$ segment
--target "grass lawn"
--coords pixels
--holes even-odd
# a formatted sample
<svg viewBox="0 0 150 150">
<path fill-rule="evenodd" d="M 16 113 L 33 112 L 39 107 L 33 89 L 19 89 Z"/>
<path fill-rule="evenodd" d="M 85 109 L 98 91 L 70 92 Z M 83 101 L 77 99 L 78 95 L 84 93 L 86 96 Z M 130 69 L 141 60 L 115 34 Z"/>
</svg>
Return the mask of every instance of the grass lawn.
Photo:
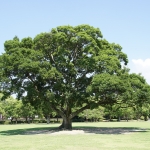
<svg viewBox="0 0 150 150">
<path fill-rule="evenodd" d="M 110 122 L 88 123 L 73 123 L 74 130 L 80 129 L 84 130 L 86 134 L 74 134 L 76 135 L 68 134 L 51 134 L 45 131 L 49 131 L 58 132 L 53 129 L 59 126 L 59 124 L 32 124 L 10 125 L 0 125 L 0 150 L 150 150 L 150 122 L 141 122 L 136 121 L 132 122 Z"/>
</svg>

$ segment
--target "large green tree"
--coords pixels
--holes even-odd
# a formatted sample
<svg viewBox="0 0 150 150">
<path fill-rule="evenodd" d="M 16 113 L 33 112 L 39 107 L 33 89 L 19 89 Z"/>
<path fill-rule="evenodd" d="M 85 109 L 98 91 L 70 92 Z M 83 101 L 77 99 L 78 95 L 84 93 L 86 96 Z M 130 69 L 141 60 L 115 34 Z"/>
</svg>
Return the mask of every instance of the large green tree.
<svg viewBox="0 0 150 150">
<path fill-rule="evenodd" d="M 86 109 L 98 107 L 96 106 L 111 103 L 116 103 L 118 94 L 125 91 L 123 83 L 118 75 L 123 64 L 127 64 L 127 56 L 122 51 L 121 46 L 111 43 L 104 39 L 100 30 L 88 25 L 80 25 L 75 27 L 69 26 L 60 26 L 53 29 L 48 33 L 42 33 L 38 35 L 33 39 L 29 37 L 23 39 L 20 41 L 16 36 L 13 40 L 9 40 L 4 43 L 5 53 L 1 55 L 0 60 L 1 64 L 1 74 L 3 78 L 1 78 L 1 89 L 5 95 L 13 94 L 17 94 L 17 97 L 23 100 L 29 100 L 32 105 L 39 105 L 45 101 L 50 108 L 57 112 L 63 119 L 63 124 L 59 127 L 67 129 L 72 129 L 71 119 L 76 115 Z"/>
</svg>

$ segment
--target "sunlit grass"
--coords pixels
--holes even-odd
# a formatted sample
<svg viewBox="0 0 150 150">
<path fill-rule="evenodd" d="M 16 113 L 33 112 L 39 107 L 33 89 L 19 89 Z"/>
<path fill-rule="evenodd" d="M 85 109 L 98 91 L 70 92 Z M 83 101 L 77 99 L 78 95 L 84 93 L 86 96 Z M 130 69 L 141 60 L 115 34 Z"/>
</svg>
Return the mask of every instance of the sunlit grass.
<svg viewBox="0 0 150 150">
<path fill-rule="evenodd" d="M 110 122 L 88 123 L 73 123 L 74 129 L 82 129 L 86 131 L 91 131 L 87 134 L 65 135 L 66 134 L 57 135 L 53 135 L 43 132 L 40 134 L 36 134 L 36 132 L 33 134 L 26 134 L 27 132 L 30 133 L 30 131 L 38 131 L 53 130 L 60 125 L 58 124 L 32 124 L 10 125 L 0 125 L 0 150 L 128 150 L 150 150 L 150 122 L 140 122 L 134 121 L 136 122 Z M 122 131 L 123 130 L 127 131 L 135 129 L 136 132 L 109 132 L 113 130 L 118 131 L 118 129 Z M 99 133 L 93 132 L 94 129 L 104 131 Z"/>
</svg>

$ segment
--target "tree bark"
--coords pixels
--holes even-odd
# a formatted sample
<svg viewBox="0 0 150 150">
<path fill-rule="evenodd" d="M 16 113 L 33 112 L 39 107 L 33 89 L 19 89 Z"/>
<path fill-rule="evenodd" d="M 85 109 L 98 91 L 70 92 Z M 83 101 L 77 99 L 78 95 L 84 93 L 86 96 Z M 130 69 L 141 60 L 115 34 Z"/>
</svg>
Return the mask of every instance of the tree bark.
<svg viewBox="0 0 150 150">
<path fill-rule="evenodd" d="M 70 130 L 72 130 L 72 119 L 69 117 L 63 117 L 63 121 L 61 125 L 60 124 L 59 129 Z"/>
</svg>

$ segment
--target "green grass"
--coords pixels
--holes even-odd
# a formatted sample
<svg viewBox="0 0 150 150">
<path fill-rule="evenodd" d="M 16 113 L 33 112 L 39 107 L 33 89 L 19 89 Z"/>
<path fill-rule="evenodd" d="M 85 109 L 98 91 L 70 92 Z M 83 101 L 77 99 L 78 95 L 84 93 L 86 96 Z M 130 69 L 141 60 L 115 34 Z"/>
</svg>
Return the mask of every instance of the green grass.
<svg viewBox="0 0 150 150">
<path fill-rule="evenodd" d="M 86 132 L 91 134 L 64 135 L 54 135 L 48 134 L 44 132 L 42 134 L 32 133 L 32 131 L 38 131 L 53 130 L 53 132 L 56 132 L 55 128 L 59 126 L 59 124 L 32 124 L 10 125 L 0 125 L 0 150 L 150 150 L 150 121 L 144 122 L 140 122 L 134 121 L 136 122 L 110 122 L 88 123 L 73 123 L 74 129 L 82 129 Z M 127 132 L 129 134 L 123 134 Z"/>
</svg>

